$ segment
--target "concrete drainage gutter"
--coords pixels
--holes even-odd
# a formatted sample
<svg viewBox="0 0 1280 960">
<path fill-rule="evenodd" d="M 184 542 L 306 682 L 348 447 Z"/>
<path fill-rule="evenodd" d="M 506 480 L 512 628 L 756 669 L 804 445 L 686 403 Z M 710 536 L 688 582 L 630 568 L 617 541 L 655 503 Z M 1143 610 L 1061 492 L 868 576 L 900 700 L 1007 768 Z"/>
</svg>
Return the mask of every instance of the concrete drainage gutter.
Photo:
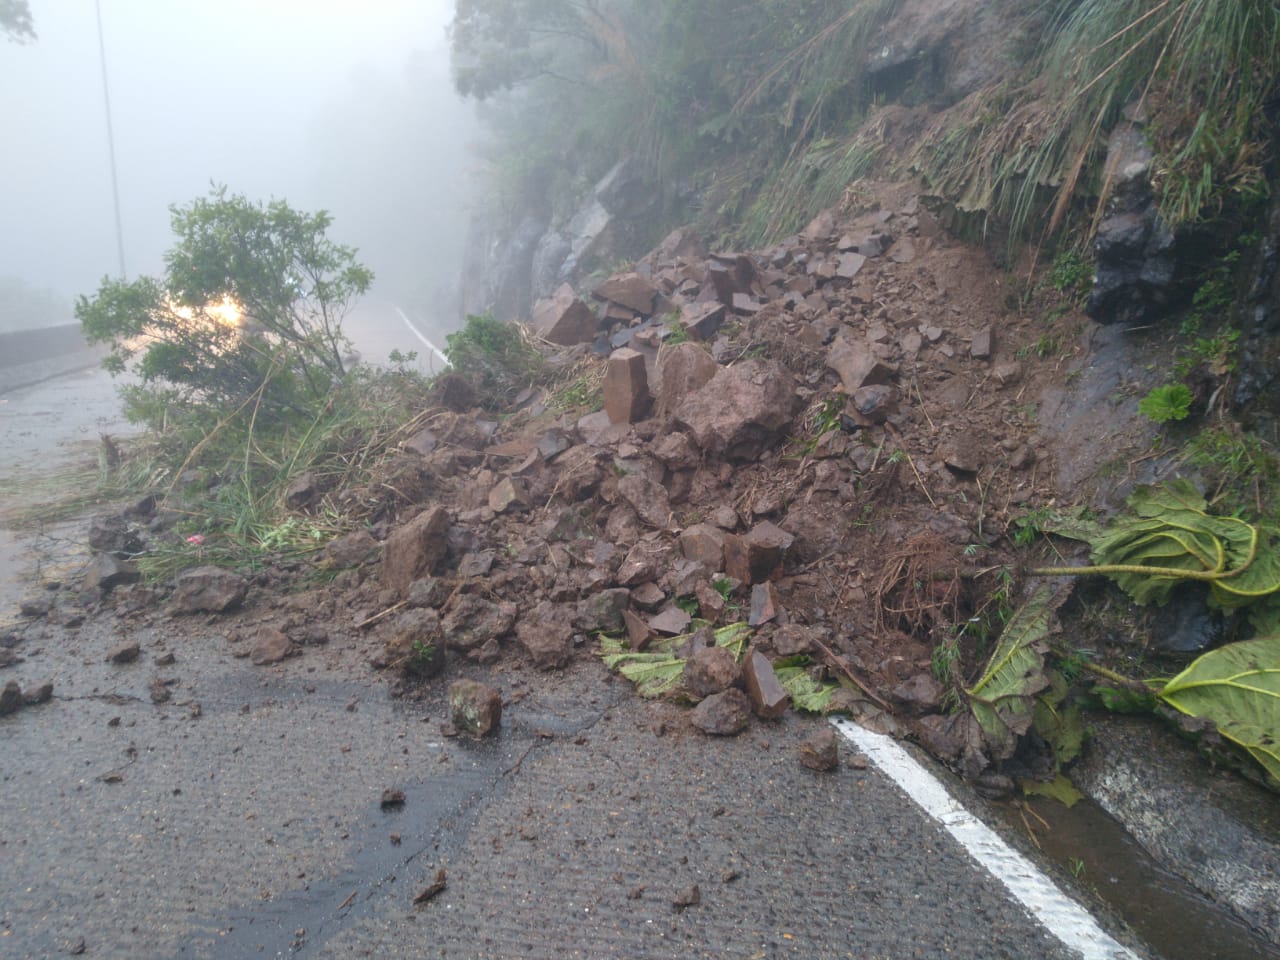
<svg viewBox="0 0 1280 960">
<path fill-rule="evenodd" d="M 106 353 L 105 348 L 90 346 L 84 338 L 81 327 L 77 322 L 48 328 L 0 333 L 0 393 L 31 385 L 56 376 L 96 365 Z"/>
<path fill-rule="evenodd" d="M 1232 912 L 1272 942 L 1280 945 L 1280 803 L 1274 795 L 1245 781 L 1231 771 L 1213 769 L 1190 745 L 1173 739 L 1167 726 L 1139 717 L 1106 717 L 1092 721 L 1096 734 L 1084 759 L 1072 772 L 1077 786 L 1128 830 L 1156 861 Z"/>
</svg>

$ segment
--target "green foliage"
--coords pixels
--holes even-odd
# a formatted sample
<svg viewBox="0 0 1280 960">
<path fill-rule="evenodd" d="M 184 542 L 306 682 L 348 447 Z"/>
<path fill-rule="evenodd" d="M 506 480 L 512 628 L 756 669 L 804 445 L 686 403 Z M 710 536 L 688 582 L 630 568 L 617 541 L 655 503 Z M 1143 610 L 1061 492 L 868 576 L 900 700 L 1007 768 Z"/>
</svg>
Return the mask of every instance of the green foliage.
<svg viewBox="0 0 1280 960">
<path fill-rule="evenodd" d="M 1213 720 L 1219 734 L 1247 751 L 1266 771 L 1274 786 L 1280 787 L 1280 634 L 1242 643 L 1231 644 L 1203 655 L 1177 676 L 1164 685 L 1159 694 L 1161 700 L 1188 715 Z"/>
<path fill-rule="evenodd" d="M 1074 250 L 1065 250 L 1055 258 L 1050 268 L 1049 281 L 1054 289 L 1068 297 L 1072 302 L 1080 303 L 1088 296 L 1093 280 L 1093 268 L 1089 261 Z"/>
<path fill-rule="evenodd" d="M 836 683 L 815 679 L 810 672 L 810 659 L 802 656 L 777 659 L 773 664 L 776 675 L 780 683 L 789 696 L 793 707 L 800 711 L 823 714 L 830 711 L 833 697 L 840 685 Z"/>
<path fill-rule="evenodd" d="M 95 297 L 80 296 L 74 309 L 89 341 L 111 346 L 104 366 L 115 375 L 131 368 L 141 381 L 124 392 L 127 416 L 157 429 L 167 429 L 176 421 L 208 420 L 210 416 L 249 406 L 264 424 L 311 414 L 346 372 L 343 356 L 348 347 L 340 323 L 352 299 L 368 290 L 373 274 L 356 262 L 354 250 L 333 243 L 325 236 L 332 219 L 325 212 L 304 215 L 278 200 L 262 206 L 216 186 L 208 196 L 171 210 L 171 222 L 177 241 L 167 254 L 164 279 L 141 277 L 131 282 L 105 277 Z"/>
<path fill-rule="evenodd" d="M 447 336 L 445 353 L 454 371 L 472 382 L 480 395 L 482 404 L 489 408 L 501 407 L 510 401 L 525 387 L 550 381 L 552 375 L 543 358 L 518 325 L 498 320 L 491 314 L 468 315 L 462 329 Z"/>
<path fill-rule="evenodd" d="M 632 651 L 623 640 L 601 636 L 601 657 L 607 668 L 617 671 L 635 684 L 640 695 L 649 698 L 679 694 L 681 690 L 685 660 L 676 653 L 688 642 L 689 634 L 654 641 L 646 651 Z M 740 622 L 716 629 L 714 633 L 716 644 L 728 648 L 739 661 L 745 650 L 746 641 L 754 631 L 748 624 Z"/>
<path fill-rule="evenodd" d="M 1172 421 L 1184 420 L 1189 414 L 1193 397 L 1191 391 L 1185 384 L 1177 383 L 1154 388 L 1138 402 L 1138 408 L 1141 413 L 1157 423 L 1162 424 Z"/>
</svg>

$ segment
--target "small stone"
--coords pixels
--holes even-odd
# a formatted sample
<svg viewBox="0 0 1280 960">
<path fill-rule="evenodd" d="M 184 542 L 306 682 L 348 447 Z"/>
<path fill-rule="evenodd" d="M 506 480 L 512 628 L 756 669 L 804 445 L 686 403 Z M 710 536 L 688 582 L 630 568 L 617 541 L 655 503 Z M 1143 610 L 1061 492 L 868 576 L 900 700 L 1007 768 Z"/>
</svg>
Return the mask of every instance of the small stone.
<svg viewBox="0 0 1280 960">
<path fill-rule="evenodd" d="M 270 627 L 263 627 L 258 633 L 253 647 L 250 653 L 251 662 L 258 666 L 270 665 L 278 663 L 295 653 L 297 649 L 287 634 L 277 629 Z"/>
<path fill-rule="evenodd" d="M 119 586 L 140 581 L 142 576 L 135 562 L 120 560 L 111 554 L 101 553 L 94 556 L 86 569 L 81 587 L 84 592 L 89 593 L 96 591 L 107 593 Z"/>
<path fill-rule="evenodd" d="M 133 662 L 138 659 L 141 650 L 140 645 L 137 641 L 127 640 L 118 644 L 109 651 L 106 658 L 107 662 L 118 664 L 125 664 Z"/>
<path fill-rule="evenodd" d="M 835 769 L 839 762 L 837 733 L 828 725 L 819 730 L 804 741 L 799 748 L 800 763 L 804 766 L 815 771 L 826 772 Z"/>
<path fill-rule="evenodd" d="M 678 892 L 672 901 L 673 910 L 682 911 L 688 907 L 700 904 L 700 888 L 696 883 Z"/>
<path fill-rule="evenodd" d="M 770 580 L 753 585 L 752 589 L 748 622 L 750 626 L 759 626 L 777 618 L 782 609 L 776 588 Z"/>
<path fill-rule="evenodd" d="M 531 505 L 531 500 L 526 485 L 522 479 L 508 476 L 499 481 L 490 491 L 488 495 L 488 505 L 493 512 L 499 514 L 526 511 Z"/>
<path fill-rule="evenodd" d="M 380 808 L 384 810 L 401 808 L 405 805 L 406 799 L 404 791 L 396 788 L 386 788 L 382 793 L 380 803 Z"/>
<path fill-rule="evenodd" d="M 649 619 L 649 625 L 654 631 L 671 636 L 679 635 L 687 631 L 692 619 L 689 613 L 674 604 Z"/>
<path fill-rule="evenodd" d="M 975 359 L 988 359 L 992 356 L 993 342 L 993 332 L 991 327 L 987 326 L 975 334 L 970 343 L 970 355 Z"/>
<path fill-rule="evenodd" d="M 451 724 L 459 731 L 474 737 L 484 737 L 495 731 L 500 725 L 502 710 L 502 697 L 496 689 L 474 680 L 464 679 L 452 682 L 447 690 Z"/>
<path fill-rule="evenodd" d="M 24 702 L 20 687 L 16 681 L 9 680 L 0 691 L 0 715 L 6 715 L 14 712 L 23 706 Z"/>
<path fill-rule="evenodd" d="M 23 694 L 24 703 L 29 706 L 42 704 L 51 700 L 53 695 L 53 683 L 50 681 L 44 681 L 34 686 L 29 686 Z"/>
<path fill-rule="evenodd" d="M 154 704 L 162 704 L 170 700 L 172 695 L 168 685 L 163 678 L 156 676 L 151 679 L 148 686 L 149 697 Z"/>
<path fill-rule="evenodd" d="M 241 605 L 247 596 L 249 585 L 248 580 L 233 572 L 210 564 L 185 571 L 178 576 L 173 599 L 173 610 L 177 613 L 211 612 L 216 613 L 226 612 Z"/>
</svg>

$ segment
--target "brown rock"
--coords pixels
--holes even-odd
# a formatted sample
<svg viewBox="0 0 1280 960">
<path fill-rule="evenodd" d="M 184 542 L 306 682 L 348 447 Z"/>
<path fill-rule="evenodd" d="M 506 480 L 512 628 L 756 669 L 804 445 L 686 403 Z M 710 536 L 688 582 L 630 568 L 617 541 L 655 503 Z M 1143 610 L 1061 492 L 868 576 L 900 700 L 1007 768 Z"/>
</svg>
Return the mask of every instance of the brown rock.
<svg viewBox="0 0 1280 960">
<path fill-rule="evenodd" d="M 643 610 L 652 611 L 656 610 L 666 598 L 665 592 L 655 583 L 650 582 L 638 586 L 631 591 L 631 599 L 634 604 Z"/>
<path fill-rule="evenodd" d="M 630 423 L 642 419 L 649 409 L 652 401 L 649 391 L 644 356 L 635 350 L 625 347 L 614 351 L 607 362 L 603 384 L 605 410 L 611 423 Z"/>
<path fill-rule="evenodd" d="M 530 326 L 539 336 L 553 343 L 568 345 L 592 342 L 600 325 L 592 309 L 578 298 L 569 284 L 563 284 L 550 298 L 539 301 L 534 308 Z"/>
<path fill-rule="evenodd" d="M 319 495 L 319 489 L 316 476 L 309 471 L 301 474 L 292 480 L 285 492 L 285 503 L 287 508 L 291 510 L 301 510 L 311 505 Z"/>
<path fill-rule="evenodd" d="M 993 332 L 991 327 L 987 326 L 974 335 L 970 344 L 970 355 L 976 359 L 990 359 L 993 349 Z"/>
<path fill-rule="evenodd" d="M 725 574 L 745 584 L 756 584 L 768 580 L 778 580 L 783 574 L 783 565 L 786 553 L 794 543 L 794 537 L 771 522 L 765 520 L 743 536 L 726 534 L 724 542 L 725 550 Z"/>
<path fill-rule="evenodd" d="M 827 350 L 826 365 L 837 373 L 846 392 L 851 395 L 864 386 L 888 383 L 897 373 L 897 367 L 883 361 L 874 354 L 869 343 L 858 343 L 845 336 L 838 336 Z"/>
<path fill-rule="evenodd" d="M 815 649 L 813 628 L 797 624 L 789 624 L 777 627 L 772 635 L 771 642 L 774 650 L 778 656 L 785 657 L 810 654 Z"/>
<path fill-rule="evenodd" d="M 724 568 L 726 534 L 718 528 L 706 523 L 698 523 L 683 530 L 679 536 L 679 543 L 682 554 L 688 559 L 703 564 L 711 571 L 718 571 Z"/>
<path fill-rule="evenodd" d="M 4 686 L 0 691 L 0 716 L 15 712 L 23 706 L 24 702 L 19 684 L 11 680 L 6 682 Z"/>
<path fill-rule="evenodd" d="M 974 474 L 984 465 L 983 449 L 985 445 L 980 439 L 973 435 L 963 434 L 942 445 L 940 452 L 944 464 L 950 469 L 959 473 Z"/>
<path fill-rule="evenodd" d="M 465 652 L 479 647 L 489 640 L 496 640 L 510 632 L 516 619 L 517 608 L 514 603 L 493 603 L 476 594 L 459 594 L 446 605 L 441 627 L 447 647 Z"/>
<path fill-rule="evenodd" d="M 940 706 L 945 692 L 941 683 L 929 673 L 922 672 L 909 677 L 892 690 L 891 697 L 895 703 L 902 706 L 907 712 L 919 715 L 937 712 Z"/>
<path fill-rule="evenodd" d="M 888 384 L 879 384 L 861 387 L 852 394 L 853 407 L 859 417 L 871 424 L 881 424 L 898 412 L 899 393 L 896 387 Z"/>
<path fill-rule="evenodd" d="M 694 727 L 706 734 L 720 736 L 731 736 L 742 732 L 750 723 L 752 715 L 752 704 L 749 697 L 742 691 L 736 688 L 731 688 L 709 696 L 701 701 L 691 712 L 690 719 Z"/>
<path fill-rule="evenodd" d="M 519 621 L 516 627 L 516 637 L 538 669 L 545 670 L 559 669 L 567 664 L 572 657 L 573 647 L 573 633 L 570 614 L 567 609 L 544 600 Z"/>
<path fill-rule="evenodd" d="M 829 726 L 824 726 L 804 741 L 799 748 L 800 763 L 804 766 L 815 771 L 826 772 L 835 769 L 839 763 L 838 738 L 834 729 Z"/>
<path fill-rule="evenodd" d="M 623 610 L 622 616 L 628 637 L 628 644 L 632 650 L 641 651 L 645 649 L 656 634 L 646 620 L 629 610 Z"/>
<path fill-rule="evenodd" d="M 620 305 L 643 316 L 652 315 L 654 308 L 654 302 L 658 292 L 652 282 L 637 273 L 632 272 L 613 276 L 603 282 L 591 293 L 595 298 Z"/>
<path fill-rule="evenodd" d="M 790 703 L 789 696 L 781 684 L 769 660 L 763 654 L 753 650 L 747 657 L 742 666 L 742 674 L 747 693 L 753 703 L 756 714 L 764 719 L 776 719 L 786 711 Z"/>
<path fill-rule="evenodd" d="M 500 725 L 502 709 L 502 698 L 498 691 L 478 681 L 463 679 L 452 682 L 448 690 L 448 699 L 451 723 L 459 731 L 474 737 L 483 737 L 495 731 Z"/>
<path fill-rule="evenodd" d="M 759 626 L 777 619 L 782 612 L 782 607 L 775 585 L 770 581 L 766 581 L 752 585 L 748 622 L 752 626 Z"/>
<path fill-rule="evenodd" d="M 532 502 L 526 485 L 522 478 L 508 476 L 501 479 L 490 491 L 488 495 L 488 504 L 491 510 L 499 514 L 524 511 L 530 507 Z"/>
<path fill-rule="evenodd" d="M 421 513 L 392 533 L 383 545 L 381 581 L 401 596 L 406 595 L 413 581 L 431 575 L 435 571 L 447 551 L 450 520 L 448 512 L 442 507 L 436 506 Z"/>
<path fill-rule="evenodd" d="M 258 632 L 250 656 L 251 662 L 259 666 L 276 664 L 297 652 L 297 647 L 285 633 L 272 627 L 263 627 Z"/>
<path fill-rule="evenodd" d="M 676 422 L 687 429 L 704 453 L 730 460 L 752 460 L 774 443 L 790 425 L 796 402 L 793 380 L 786 368 L 771 360 L 749 360 L 730 367 L 721 367 L 709 382 L 679 403 L 674 413 Z"/>
<path fill-rule="evenodd" d="M 378 541 L 366 530 L 358 530 L 330 541 L 325 548 L 325 557 L 332 566 L 343 568 L 355 567 L 374 558 L 379 548 Z"/>
<path fill-rule="evenodd" d="M 686 660 L 683 675 L 684 685 L 692 697 L 701 699 L 720 693 L 732 687 L 739 678 L 739 666 L 732 652 L 720 645 L 697 648 Z"/>
<path fill-rule="evenodd" d="M 624 588 L 615 588 L 600 591 L 582 600 L 579 604 L 575 623 L 580 630 L 590 633 L 601 632 L 616 633 L 624 628 L 623 614 L 628 605 L 630 591 Z"/>
<path fill-rule="evenodd" d="M 724 598 L 715 588 L 712 584 L 705 581 L 700 581 L 695 588 L 695 596 L 699 605 L 699 611 L 702 618 L 713 623 L 718 622 L 726 606 L 726 602 Z"/>
<path fill-rule="evenodd" d="M 868 258 L 860 253 L 848 252 L 840 255 L 837 260 L 836 271 L 836 276 L 846 280 L 852 280 L 860 271 Z"/>
<path fill-rule="evenodd" d="M 656 389 L 658 414 L 664 417 L 672 413 L 686 396 L 704 387 L 721 368 L 706 350 L 694 343 L 683 343 L 662 350 L 659 354 L 656 365 Z"/>
<path fill-rule="evenodd" d="M 133 640 L 126 640 L 118 644 L 108 652 L 106 659 L 109 663 L 122 664 L 132 663 L 137 660 L 140 654 L 140 646 L 138 642 Z"/>
<path fill-rule="evenodd" d="M 689 628 L 692 617 L 685 611 L 674 604 L 649 619 L 649 626 L 657 632 L 671 636 L 682 634 Z"/>
<path fill-rule="evenodd" d="M 51 700 L 53 693 L 53 683 L 50 681 L 44 681 L 32 686 L 28 686 L 23 693 L 23 700 L 25 705 L 29 706 L 42 704 Z"/>
<path fill-rule="evenodd" d="M 408 676 L 418 679 L 424 679 L 436 676 L 443 672 L 446 664 L 445 646 L 440 619 L 436 611 L 427 607 L 413 608 L 400 615 L 395 622 L 392 634 L 385 647 L 385 665 L 399 669 Z"/>
</svg>

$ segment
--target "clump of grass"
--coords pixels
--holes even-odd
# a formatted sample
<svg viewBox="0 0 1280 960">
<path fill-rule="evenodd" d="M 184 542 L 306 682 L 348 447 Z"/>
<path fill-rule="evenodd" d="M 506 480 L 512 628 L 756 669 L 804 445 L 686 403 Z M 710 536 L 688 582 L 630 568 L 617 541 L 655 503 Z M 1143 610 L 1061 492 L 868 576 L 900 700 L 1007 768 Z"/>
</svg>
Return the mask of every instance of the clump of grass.
<svg viewBox="0 0 1280 960">
<path fill-rule="evenodd" d="M 483 406 L 490 409 L 500 408 L 510 402 L 522 390 L 530 386 L 549 383 L 555 375 L 524 326 L 496 319 L 492 314 L 469 315 L 462 329 L 447 336 L 445 352 L 454 373 L 469 380 L 475 388 Z"/>
</svg>

